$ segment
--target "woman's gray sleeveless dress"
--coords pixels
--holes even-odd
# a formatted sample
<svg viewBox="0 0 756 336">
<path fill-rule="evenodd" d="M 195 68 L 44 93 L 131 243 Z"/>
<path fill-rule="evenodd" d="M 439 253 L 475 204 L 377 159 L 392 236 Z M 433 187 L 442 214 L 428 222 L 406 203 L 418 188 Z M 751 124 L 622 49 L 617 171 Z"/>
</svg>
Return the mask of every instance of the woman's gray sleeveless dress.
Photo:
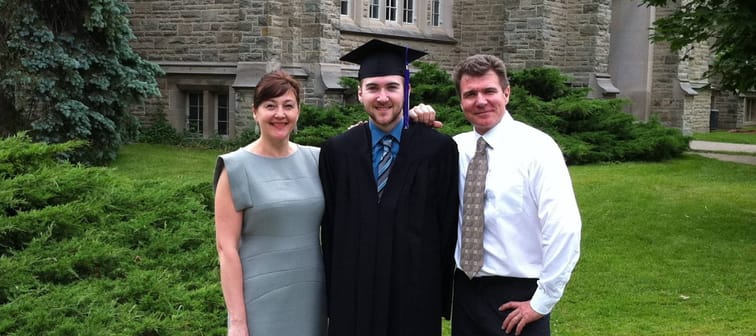
<svg viewBox="0 0 756 336">
<path fill-rule="evenodd" d="M 322 257 L 319 241 L 319 227 L 324 206 L 324 201 L 318 173 L 319 148 L 299 145 L 298 150 L 290 156 L 283 158 L 271 158 L 259 156 L 242 149 L 220 156 L 216 164 L 215 182 L 225 165 L 229 178 L 234 205 L 237 211 L 244 211 L 240 247 L 240 254 L 243 271 L 245 301 L 249 331 L 252 336 L 325 335 L 326 321 L 324 275 Z"/>
</svg>

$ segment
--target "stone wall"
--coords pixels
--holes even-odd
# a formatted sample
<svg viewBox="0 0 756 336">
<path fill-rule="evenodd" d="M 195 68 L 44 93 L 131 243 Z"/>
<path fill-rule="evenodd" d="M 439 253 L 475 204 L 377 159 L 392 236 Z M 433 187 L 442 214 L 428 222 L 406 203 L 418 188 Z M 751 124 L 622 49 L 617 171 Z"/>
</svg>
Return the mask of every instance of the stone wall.
<svg viewBox="0 0 756 336">
<path fill-rule="evenodd" d="M 505 2 L 494 0 L 460 0 L 454 2 L 454 14 L 453 25 L 454 37 L 457 42 L 455 49 L 458 53 L 454 59 L 440 60 L 449 70 L 460 61 L 469 56 L 482 53 L 496 55 L 502 58 L 509 66 L 512 62 L 511 60 L 514 50 L 504 48 L 508 43 L 507 28 L 505 24 L 509 15 L 507 8 Z M 507 1 L 506 3 L 519 3 L 519 1 Z"/>
<path fill-rule="evenodd" d="M 707 42 L 693 44 L 690 49 L 681 52 L 680 56 L 681 60 L 678 66 L 678 76 L 682 82 L 687 79 L 688 84 L 695 94 L 687 96 L 685 102 L 683 110 L 683 121 L 682 130 L 684 134 L 688 134 L 705 132 L 710 132 L 710 116 L 712 101 L 711 94 L 711 90 L 708 79 L 705 78 L 705 73 L 708 69 L 709 45 Z"/>
<path fill-rule="evenodd" d="M 254 120 L 252 116 L 252 113 L 254 101 L 254 91 L 247 89 L 238 91 L 234 98 L 234 103 L 235 107 L 232 127 L 234 128 L 235 134 L 239 135 L 254 125 Z"/>
<path fill-rule="evenodd" d="M 746 98 L 749 93 L 752 97 L 754 93 L 750 92 L 745 95 L 738 94 L 728 91 L 721 91 L 716 86 L 716 81 L 714 81 L 714 87 L 712 91 L 712 108 L 717 110 L 718 119 L 717 120 L 717 128 L 720 129 L 725 130 L 741 128 L 750 125 L 745 122 L 746 102 Z"/>
<path fill-rule="evenodd" d="M 543 13 L 545 18 L 543 35 L 544 45 L 544 62 L 543 66 L 564 67 L 567 59 L 567 41 L 566 36 L 569 30 L 574 29 L 571 22 L 564 19 L 569 7 L 568 1 L 548 1 L 544 8 Z"/>
<path fill-rule="evenodd" d="M 690 135 L 693 133 L 709 133 L 710 128 L 711 90 L 706 89 L 699 90 L 697 95 L 690 95 L 685 97 L 684 112 L 682 116 L 683 121 L 682 128 L 683 134 Z"/>
<path fill-rule="evenodd" d="M 565 14 L 571 28 L 565 30 L 564 38 L 567 44 L 565 51 L 565 59 L 560 68 L 564 71 L 571 74 L 575 77 L 575 84 L 582 86 L 590 85 L 591 76 L 596 73 L 606 73 L 608 69 L 609 46 L 610 38 L 608 33 L 611 16 L 610 0 L 580 0 L 570 2 Z"/>
<path fill-rule="evenodd" d="M 194 0 L 176 1 L 164 0 L 142 1 L 125 1 L 131 11 L 129 18 L 132 29 L 137 38 L 131 44 L 134 49 L 146 59 L 158 63 L 161 67 L 175 69 L 176 65 L 183 66 L 186 77 L 198 85 L 218 85 L 217 80 L 205 75 L 206 70 L 197 70 L 215 65 L 227 67 L 238 62 L 242 47 L 244 14 L 240 10 L 239 0 L 198 1 Z M 164 114 L 168 122 L 179 130 L 184 130 L 185 112 L 176 110 L 183 104 L 179 96 L 174 95 L 178 90 L 175 80 L 177 73 L 169 69 L 165 76 L 157 79 L 162 96 L 148 100 L 141 106 L 135 108 L 133 112 L 143 124 L 149 124 L 155 114 Z M 233 82 L 233 78 L 224 80 L 228 87 Z"/>
<path fill-rule="evenodd" d="M 682 128 L 682 115 L 684 103 L 684 94 L 680 88 L 680 82 L 678 76 L 678 65 L 680 61 L 678 54 L 671 51 L 669 42 L 657 42 L 652 45 L 653 49 L 653 56 L 651 98 L 649 115 L 653 116 L 657 116 L 663 124 L 669 127 Z M 671 8 L 658 7 L 655 12 L 657 18 L 668 15 L 674 10 Z"/>
<path fill-rule="evenodd" d="M 164 109 L 172 122 L 181 127 L 180 87 L 175 83 L 195 80 L 198 86 L 228 86 L 233 98 L 232 124 L 245 125 L 249 113 L 251 92 L 262 73 L 276 67 L 283 67 L 303 83 L 303 103 L 318 106 L 342 103 L 338 78 L 355 73 L 356 66 L 339 62 L 339 57 L 372 38 L 379 38 L 429 52 L 421 61 L 436 63 L 449 72 L 462 59 L 477 52 L 500 56 L 511 69 L 541 66 L 555 67 L 573 77 L 573 86 L 590 86 L 595 97 L 604 97 L 612 85 L 609 73 L 612 0 L 456 0 L 448 9 L 452 12 L 444 19 L 453 21 L 449 26 L 431 27 L 423 21 L 429 19 L 430 8 L 418 8 L 417 25 L 405 27 L 397 23 L 384 24 L 367 18 L 368 1 L 353 1 L 362 7 L 352 9 L 361 15 L 350 17 L 340 16 L 338 0 L 125 0 L 132 11 L 129 17 L 137 39 L 132 44 L 139 54 L 171 71 L 158 81 L 164 95 L 134 109 L 144 120 L 149 112 Z M 708 58 L 705 47 L 692 59 L 682 59 L 679 54 L 670 52 L 668 44 L 656 42 L 649 53 L 653 55 L 648 100 L 650 114 L 657 114 L 666 125 L 690 131 L 705 131 L 708 127 L 708 115 L 712 100 L 709 85 L 702 80 Z M 732 117 L 722 111 L 737 105 L 737 100 L 725 101 L 725 94 L 713 98 L 720 110 L 721 127 L 737 121 L 738 109 Z M 671 8 L 656 8 L 658 18 L 671 12 Z"/>
<path fill-rule="evenodd" d="M 324 72 L 331 71 L 339 55 L 338 2 L 317 0 L 288 1 L 282 0 L 212 0 L 208 1 L 186 0 L 176 1 L 158 0 L 124 1 L 131 9 L 130 22 L 137 39 L 131 43 L 135 50 L 148 60 L 158 63 L 166 71 L 166 75 L 158 80 L 162 95 L 134 108 L 134 113 L 147 125 L 152 114 L 163 112 L 171 124 L 181 131 L 184 126 L 186 89 L 230 93 L 230 135 L 238 134 L 250 125 L 251 98 L 256 82 L 264 72 L 282 66 L 303 83 L 303 103 L 315 106 L 340 102 L 340 87 L 332 81 L 326 83 Z M 215 117 L 212 111 L 206 111 L 209 120 Z"/>
<path fill-rule="evenodd" d="M 244 17 L 240 17 L 239 2 L 235 0 L 196 1 L 174 1 L 168 0 L 140 1 L 128 0 L 124 2 L 132 9 L 129 17 L 132 29 L 138 38 L 131 45 L 149 60 L 154 61 L 232 62 L 239 61 L 239 49 L 242 36 L 241 23 Z"/>
<path fill-rule="evenodd" d="M 715 90 L 712 94 L 712 107 L 718 111 L 717 129 L 733 129 L 743 127 L 743 113 L 736 113 L 739 111 L 744 111 L 744 99 L 735 94 L 728 92 L 724 92 Z"/>
<path fill-rule="evenodd" d="M 704 74 L 708 69 L 708 63 L 710 55 L 708 43 L 698 43 L 686 49 L 674 53 L 670 48 L 670 44 L 666 42 L 655 42 L 654 47 L 654 58 L 652 88 L 651 113 L 659 116 L 661 120 L 666 126 L 680 128 L 685 135 L 689 135 L 695 132 L 710 132 L 710 114 L 712 101 L 710 85 Z M 668 7 L 657 7 L 655 13 L 657 19 L 670 15 L 677 7 L 672 6 Z"/>
<path fill-rule="evenodd" d="M 606 73 L 608 68 L 609 44 L 609 21 L 611 17 L 610 0 L 584 0 L 576 1 L 554 0 L 482 1 L 464 0 L 455 2 L 455 36 L 458 41 L 459 58 L 452 62 L 458 62 L 464 57 L 477 53 L 490 53 L 501 57 L 510 69 L 518 69 L 542 66 L 556 67 L 572 75 L 576 86 L 588 86 L 595 73 Z M 446 64 L 445 59 L 439 62 Z"/>
</svg>

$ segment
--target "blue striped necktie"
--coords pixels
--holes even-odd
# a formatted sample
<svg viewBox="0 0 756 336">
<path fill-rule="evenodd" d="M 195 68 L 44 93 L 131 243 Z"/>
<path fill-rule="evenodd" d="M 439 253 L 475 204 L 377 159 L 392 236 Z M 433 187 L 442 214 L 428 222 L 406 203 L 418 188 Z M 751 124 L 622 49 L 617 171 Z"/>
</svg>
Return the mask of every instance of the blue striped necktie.
<svg viewBox="0 0 756 336">
<path fill-rule="evenodd" d="M 391 150 L 393 141 L 393 137 L 390 135 L 385 135 L 378 144 L 382 147 L 382 150 L 379 161 L 377 166 L 378 170 L 376 182 L 377 182 L 377 189 L 379 200 L 387 182 L 389 173 L 394 160 L 394 157 Z"/>
</svg>

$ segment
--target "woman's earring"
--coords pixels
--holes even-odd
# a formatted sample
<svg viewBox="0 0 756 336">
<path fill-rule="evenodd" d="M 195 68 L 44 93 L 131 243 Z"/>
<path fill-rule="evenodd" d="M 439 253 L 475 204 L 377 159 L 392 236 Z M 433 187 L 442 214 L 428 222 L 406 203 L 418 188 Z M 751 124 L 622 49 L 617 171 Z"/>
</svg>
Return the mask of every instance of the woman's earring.
<svg viewBox="0 0 756 336">
<path fill-rule="evenodd" d="M 255 119 L 255 123 L 254 132 L 256 136 L 259 136 L 260 134 L 260 129 L 259 124 Z"/>
</svg>

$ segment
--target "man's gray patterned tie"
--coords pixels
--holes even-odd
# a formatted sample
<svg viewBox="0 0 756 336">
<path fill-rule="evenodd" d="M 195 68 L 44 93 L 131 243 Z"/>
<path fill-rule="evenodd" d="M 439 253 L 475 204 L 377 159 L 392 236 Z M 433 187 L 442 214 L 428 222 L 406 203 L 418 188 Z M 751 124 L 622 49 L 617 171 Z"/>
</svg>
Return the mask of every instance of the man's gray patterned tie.
<svg viewBox="0 0 756 336">
<path fill-rule="evenodd" d="M 463 219 L 462 234 L 461 267 L 470 280 L 478 273 L 482 266 L 483 262 L 483 242 L 485 187 L 486 175 L 488 170 L 487 145 L 483 137 L 480 137 L 477 143 L 476 152 L 468 166 L 467 173 L 465 180 L 463 200 Z"/>
<path fill-rule="evenodd" d="M 382 147 L 382 151 L 379 163 L 378 164 L 377 186 L 378 198 L 380 199 L 382 195 L 383 190 L 386 184 L 389 175 L 390 169 L 393 163 L 393 155 L 391 151 L 393 139 L 389 134 L 381 139 L 380 144 Z"/>
</svg>

